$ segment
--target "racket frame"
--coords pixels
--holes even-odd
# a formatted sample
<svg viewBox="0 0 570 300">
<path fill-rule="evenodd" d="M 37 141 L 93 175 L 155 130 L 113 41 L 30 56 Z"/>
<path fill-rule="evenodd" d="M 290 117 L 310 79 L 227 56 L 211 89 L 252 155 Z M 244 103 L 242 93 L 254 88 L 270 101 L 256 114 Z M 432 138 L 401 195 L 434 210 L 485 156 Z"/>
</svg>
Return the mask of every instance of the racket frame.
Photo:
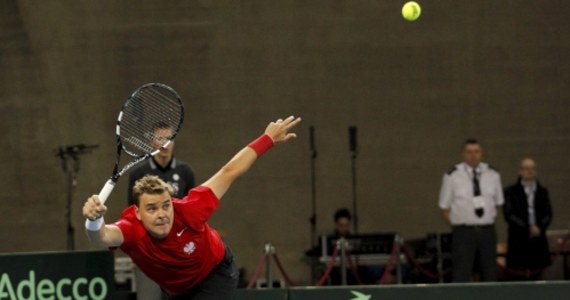
<svg viewBox="0 0 570 300">
<path fill-rule="evenodd" d="M 112 174 L 101 190 L 98 195 L 99 200 L 104 204 L 114 188 L 115 184 L 122 175 L 132 167 L 149 158 L 159 153 L 161 149 L 163 149 L 169 146 L 177 135 L 183 123 L 185 110 L 182 100 L 178 93 L 173 89 L 167 85 L 160 83 L 147 83 L 135 90 L 125 102 L 122 107 L 118 117 L 115 131 L 117 150 L 116 159 Z M 177 127 L 172 129 L 172 134 L 169 139 L 167 139 L 163 145 L 154 151 L 141 154 L 137 154 L 126 148 L 122 142 L 120 134 L 121 132 L 121 123 L 124 111 L 135 97 L 143 90 L 153 86 L 154 86 L 166 89 L 175 96 L 180 106 L 180 120 Z M 127 163 L 119 170 L 120 159 L 123 151 L 129 155 L 135 159 Z"/>
</svg>

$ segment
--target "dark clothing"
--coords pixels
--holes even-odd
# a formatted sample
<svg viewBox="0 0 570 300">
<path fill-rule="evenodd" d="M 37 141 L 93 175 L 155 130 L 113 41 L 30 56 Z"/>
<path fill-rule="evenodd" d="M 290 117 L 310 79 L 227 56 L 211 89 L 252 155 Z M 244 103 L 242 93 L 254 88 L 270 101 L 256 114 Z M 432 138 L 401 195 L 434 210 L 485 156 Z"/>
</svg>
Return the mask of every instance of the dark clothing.
<svg viewBox="0 0 570 300">
<path fill-rule="evenodd" d="M 188 164 L 175 158 L 173 158 L 165 168 L 162 167 L 154 161 L 154 158 L 150 158 L 135 169 L 129 174 L 128 197 L 129 205 L 135 204 L 132 193 L 135 181 L 147 175 L 155 175 L 166 182 L 168 184 L 173 187 L 174 192 L 173 196 L 180 199 L 184 197 L 189 190 L 195 186 L 195 179 L 193 171 Z"/>
<path fill-rule="evenodd" d="M 550 258 L 548 242 L 546 235 L 546 231 L 552 220 L 552 211 L 548 191 L 537 180 L 534 196 L 534 212 L 536 224 L 540 229 L 540 235 L 537 237 L 530 237 L 529 210 L 529 206 L 526 193 L 520 179 L 516 183 L 506 188 L 505 193 L 504 216 L 508 226 L 507 268 L 520 271 L 532 271 L 544 268 L 550 264 Z"/>
<path fill-rule="evenodd" d="M 228 300 L 232 299 L 233 293 L 237 287 L 239 276 L 239 271 L 233 255 L 229 247 L 226 246 L 224 259 L 213 269 L 203 283 L 194 288 L 191 293 L 170 298 L 172 300 Z"/>
<path fill-rule="evenodd" d="M 496 281 L 496 244 L 497 238 L 494 225 L 457 225 L 452 227 L 452 242 L 453 282 L 470 282 L 474 268 L 479 271 L 480 277 L 480 281 Z"/>
</svg>

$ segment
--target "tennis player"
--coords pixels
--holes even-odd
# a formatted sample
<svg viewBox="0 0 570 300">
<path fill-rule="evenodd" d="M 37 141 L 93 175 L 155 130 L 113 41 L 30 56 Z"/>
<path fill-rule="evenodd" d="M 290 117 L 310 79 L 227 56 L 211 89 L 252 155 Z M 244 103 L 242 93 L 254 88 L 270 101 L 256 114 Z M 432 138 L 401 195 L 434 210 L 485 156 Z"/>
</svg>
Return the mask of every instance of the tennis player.
<svg viewBox="0 0 570 300">
<path fill-rule="evenodd" d="M 86 231 L 90 242 L 104 247 L 119 248 L 131 257 L 134 263 L 150 278 L 159 284 L 171 299 L 231 299 L 238 282 L 238 271 L 231 251 L 222 241 L 216 231 L 208 225 L 207 221 L 219 205 L 221 199 L 235 180 L 246 172 L 258 158 L 277 143 L 284 142 L 296 137 L 295 133 L 288 132 L 302 120 L 292 116 L 284 120 L 280 119 L 267 125 L 264 134 L 237 153 L 232 159 L 213 176 L 201 185 L 193 189 L 182 199 L 172 198 L 172 188 L 156 176 L 145 176 L 135 183 L 133 190 L 135 197 L 135 204 L 125 209 L 118 221 L 111 224 L 105 224 L 103 217 L 107 209 L 99 200 L 97 195 L 88 198 L 83 207 L 83 214 L 86 219 Z"/>
</svg>

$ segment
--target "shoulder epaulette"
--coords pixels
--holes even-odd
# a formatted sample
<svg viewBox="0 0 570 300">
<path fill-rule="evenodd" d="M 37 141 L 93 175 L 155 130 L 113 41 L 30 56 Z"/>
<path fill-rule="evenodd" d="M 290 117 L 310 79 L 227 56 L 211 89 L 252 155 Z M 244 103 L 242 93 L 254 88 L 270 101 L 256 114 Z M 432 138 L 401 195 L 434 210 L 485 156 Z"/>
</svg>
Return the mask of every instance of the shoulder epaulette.
<svg viewBox="0 0 570 300">
<path fill-rule="evenodd" d="M 458 167 L 454 166 L 452 167 L 448 170 L 446 174 L 450 175 L 458 169 L 456 168 Z"/>
</svg>

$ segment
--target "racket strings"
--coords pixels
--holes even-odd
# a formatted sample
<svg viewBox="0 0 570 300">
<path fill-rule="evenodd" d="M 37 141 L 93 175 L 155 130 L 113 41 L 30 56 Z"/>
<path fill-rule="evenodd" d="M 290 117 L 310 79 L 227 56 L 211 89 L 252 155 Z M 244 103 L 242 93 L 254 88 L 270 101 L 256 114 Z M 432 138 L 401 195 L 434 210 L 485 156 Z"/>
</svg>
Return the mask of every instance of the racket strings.
<svg viewBox="0 0 570 300">
<path fill-rule="evenodd" d="M 119 127 L 118 131 L 124 147 L 130 154 L 139 155 L 152 152 L 157 150 L 171 140 L 178 130 L 183 118 L 183 108 L 180 100 L 177 94 L 164 87 L 158 86 L 148 86 L 134 93 L 124 108 L 122 117 L 118 125 Z M 170 129 L 170 136 L 160 136 L 156 134 L 156 129 Z"/>
</svg>

